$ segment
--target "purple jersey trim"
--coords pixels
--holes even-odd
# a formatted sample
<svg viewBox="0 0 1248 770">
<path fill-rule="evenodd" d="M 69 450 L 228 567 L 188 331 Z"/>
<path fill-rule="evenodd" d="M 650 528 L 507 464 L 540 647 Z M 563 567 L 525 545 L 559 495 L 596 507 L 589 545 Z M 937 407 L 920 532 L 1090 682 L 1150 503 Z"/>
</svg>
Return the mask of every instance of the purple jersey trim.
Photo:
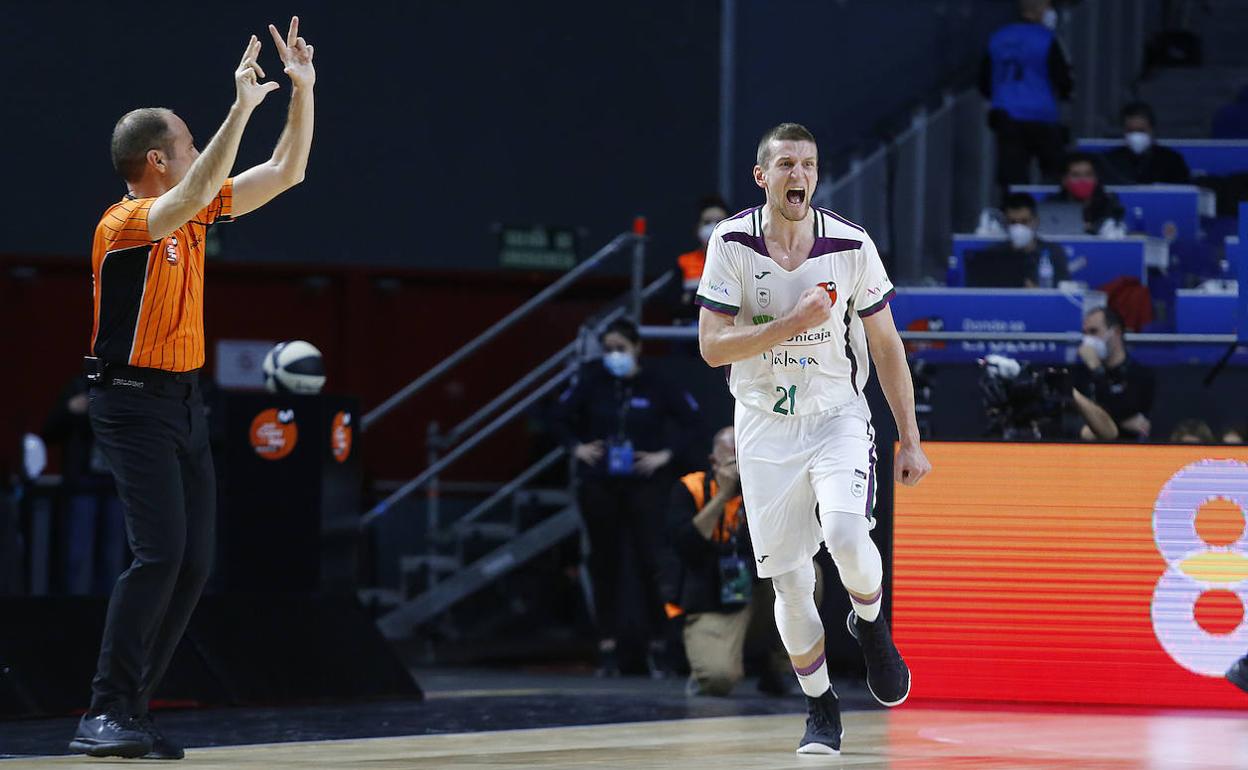
<svg viewBox="0 0 1248 770">
<path fill-rule="evenodd" d="M 857 230 L 865 234 L 866 232 L 865 228 L 856 224 L 828 209 L 817 208 L 817 210 L 836 220 Z"/>
<path fill-rule="evenodd" d="M 698 295 L 694 299 L 695 304 L 717 313 L 735 317 L 739 312 L 741 308 L 722 303 L 717 302 Z"/>
<path fill-rule="evenodd" d="M 862 319 L 868 317 L 882 310 L 895 295 L 895 289 L 891 289 L 876 303 L 867 308 L 859 311 L 859 315 Z"/>
<path fill-rule="evenodd" d="M 862 246 L 862 241 L 849 239 L 822 237 L 815 239 L 812 249 L 808 257 L 810 259 L 830 254 L 860 249 Z"/>
</svg>

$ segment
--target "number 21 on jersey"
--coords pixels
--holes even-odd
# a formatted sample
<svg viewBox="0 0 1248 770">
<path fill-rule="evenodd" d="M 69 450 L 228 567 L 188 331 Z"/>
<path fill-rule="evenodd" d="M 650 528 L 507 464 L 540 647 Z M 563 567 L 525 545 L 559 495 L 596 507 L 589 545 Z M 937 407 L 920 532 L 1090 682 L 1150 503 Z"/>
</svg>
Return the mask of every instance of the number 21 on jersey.
<svg viewBox="0 0 1248 770">
<path fill-rule="evenodd" d="M 780 395 L 773 407 L 773 412 L 783 415 L 791 415 L 795 414 L 795 402 L 797 386 L 793 385 L 786 389 L 780 386 L 775 387 L 776 392 Z"/>
</svg>

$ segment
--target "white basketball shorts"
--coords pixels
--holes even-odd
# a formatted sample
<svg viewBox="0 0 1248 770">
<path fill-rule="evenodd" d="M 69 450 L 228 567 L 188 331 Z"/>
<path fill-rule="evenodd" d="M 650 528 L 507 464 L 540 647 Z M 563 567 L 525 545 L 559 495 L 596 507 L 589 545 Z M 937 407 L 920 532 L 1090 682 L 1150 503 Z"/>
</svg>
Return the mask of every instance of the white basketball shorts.
<svg viewBox="0 0 1248 770">
<path fill-rule="evenodd" d="M 735 413 L 737 454 L 745 510 L 759 577 L 770 577 L 794 570 L 810 560 L 818 551 L 824 537 L 816 513 L 816 503 L 820 512 L 858 513 L 871 519 L 876 496 L 876 456 L 870 411 L 864 399 L 859 399 L 827 412 L 806 416 L 783 416 L 736 404 Z"/>
</svg>

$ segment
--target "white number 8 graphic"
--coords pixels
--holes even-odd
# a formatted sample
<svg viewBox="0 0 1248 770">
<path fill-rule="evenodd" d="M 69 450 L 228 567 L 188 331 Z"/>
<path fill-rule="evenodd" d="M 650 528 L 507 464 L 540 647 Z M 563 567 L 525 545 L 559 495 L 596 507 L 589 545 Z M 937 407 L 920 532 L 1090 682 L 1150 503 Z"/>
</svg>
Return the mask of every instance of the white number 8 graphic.
<svg viewBox="0 0 1248 770">
<path fill-rule="evenodd" d="M 1212 634 L 1200 627 L 1195 618 L 1195 607 L 1200 595 L 1211 589 L 1229 590 L 1248 608 L 1248 464 L 1230 460 L 1205 460 L 1188 465 L 1171 477 L 1161 490 L 1154 506 L 1153 525 L 1155 542 L 1167 566 L 1154 591 L 1151 612 L 1156 638 L 1169 655 L 1185 669 L 1204 676 L 1221 677 L 1234 662 L 1248 651 L 1248 609 L 1237 627 L 1229 634 Z M 1236 541 L 1228 546 L 1214 546 L 1205 542 L 1196 530 L 1196 517 L 1202 505 L 1217 499 L 1229 500 L 1245 517 L 1245 527 Z"/>
</svg>

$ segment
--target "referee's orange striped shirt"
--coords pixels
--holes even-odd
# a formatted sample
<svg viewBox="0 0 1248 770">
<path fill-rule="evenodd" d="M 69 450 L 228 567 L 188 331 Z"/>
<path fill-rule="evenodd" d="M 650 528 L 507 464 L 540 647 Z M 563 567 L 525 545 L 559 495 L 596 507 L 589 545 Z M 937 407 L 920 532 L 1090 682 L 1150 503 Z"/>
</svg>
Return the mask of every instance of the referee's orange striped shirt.
<svg viewBox="0 0 1248 770">
<path fill-rule="evenodd" d="M 155 241 L 148 232 L 147 217 L 155 198 L 138 198 L 128 195 L 105 212 L 96 229 L 92 247 L 94 319 L 91 347 L 93 354 L 107 363 L 185 372 L 202 368 L 205 358 L 203 311 L 205 237 L 210 224 L 230 220 L 233 180 L 228 180 L 211 203 L 170 235 Z"/>
</svg>

